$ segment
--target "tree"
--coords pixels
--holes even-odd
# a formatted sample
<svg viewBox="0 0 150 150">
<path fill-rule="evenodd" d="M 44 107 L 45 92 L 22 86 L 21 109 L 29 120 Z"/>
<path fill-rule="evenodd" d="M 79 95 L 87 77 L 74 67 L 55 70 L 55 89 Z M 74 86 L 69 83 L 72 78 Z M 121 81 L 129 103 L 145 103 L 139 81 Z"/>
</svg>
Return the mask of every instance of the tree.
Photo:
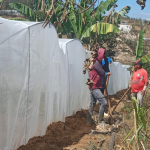
<svg viewBox="0 0 150 150">
<path fill-rule="evenodd" d="M 60 34 L 61 35 L 66 34 L 68 38 L 77 38 L 81 40 L 81 41 L 85 41 L 85 38 L 88 38 L 91 44 L 93 39 L 94 39 L 93 43 L 96 42 L 97 37 L 101 34 L 106 34 L 110 32 L 113 32 L 118 33 L 118 31 L 119 31 L 117 27 L 111 24 L 105 23 L 103 21 L 103 14 L 111 8 L 117 0 L 106 0 L 105 2 L 101 1 L 101 3 L 95 8 L 93 7 L 89 8 L 89 1 L 88 3 L 82 0 L 81 0 L 79 5 L 81 5 L 78 7 L 82 7 L 82 9 L 86 10 L 86 12 L 80 13 L 80 9 L 79 9 L 75 6 L 77 5 L 71 2 L 67 4 L 69 9 L 67 9 L 65 8 L 68 14 L 66 16 L 66 20 L 65 18 L 63 22 L 62 20 L 62 27 L 61 25 L 62 31 Z M 94 37 L 93 35 L 94 33 Z M 90 9 L 87 9 L 88 8 Z"/>
<path fill-rule="evenodd" d="M 120 25 L 121 21 L 121 18 L 125 18 L 127 13 L 129 13 L 129 12 L 131 8 L 132 7 L 128 6 L 125 7 L 117 13 L 115 10 L 115 8 L 118 6 L 114 5 L 108 16 L 109 17 L 107 17 L 105 22 L 107 23 L 111 23 L 116 25 L 117 27 L 119 23 Z"/>
<path fill-rule="evenodd" d="M 33 21 L 37 20 L 35 21 L 43 21 L 46 16 L 46 12 L 49 8 L 49 2 L 51 1 L 47 0 L 34 0 L 31 4 L 31 0 L 30 3 L 27 3 L 25 4 L 21 2 L 22 3 L 10 3 L 9 6 L 13 9 L 14 9 L 23 14 L 31 20 Z"/>
<path fill-rule="evenodd" d="M 62 37 L 62 35 L 67 35 L 68 38 L 77 38 L 82 41 L 81 42 L 85 41 L 89 41 L 89 45 L 96 43 L 98 40 L 105 41 L 107 40 L 102 40 L 102 38 L 105 39 L 109 36 L 102 36 L 111 33 L 118 33 L 119 31 L 116 25 L 117 24 L 112 24 L 112 22 L 106 23 L 104 23 L 105 18 L 106 19 L 104 15 L 106 11 L 108 11 L 114 6 L 117 1 L 118 0 L 111 0 L 101 1 L 95 8 L 95 4 L 97 0 L 91 0 L 87 1 L 83 0 L 80 0 L 80 4 L 77 4 L 75 0 L 65 0 L 67 1 L 55 0 L 50 1 L 44 0 L 35 0 L 33 6 L 28 6 L 24 4 L 18 3 L 11 3 L 10 6 L 15 9 L 24 14 L 25 16 L 30 18 L 30 20 L 36 20 L 36 21 L 40 20 L 40 21 L 44 20 L 43 25 L 44 29 L 49 23 L 49 22 L 53 23 L 55 26 L 59 35 L 59 37 Z"/>
</svg>

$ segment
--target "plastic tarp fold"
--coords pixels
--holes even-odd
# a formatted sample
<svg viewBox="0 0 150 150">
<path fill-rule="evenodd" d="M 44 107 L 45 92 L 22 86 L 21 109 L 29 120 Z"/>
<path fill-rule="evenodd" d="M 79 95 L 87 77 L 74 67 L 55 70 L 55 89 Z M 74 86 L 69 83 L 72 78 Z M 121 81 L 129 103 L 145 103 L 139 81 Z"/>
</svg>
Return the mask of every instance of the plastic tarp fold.
<svg viewBox="0 0 150 150">
<path fill-rule="evenodd" d="M 80 110 L 81 108 L 85 109 L 88 108 L 90 99 L 90 92 L 87 85 L 86 84 L 88 76 L 88 74 L 87 72 L 84 76 L 83 71 L 83 67 L 84 61 L 86 58 L 86 52 L 84 48 L 79 40 L 65 39 L 59 39 L 59 43 L 60 47 L 64 54 L 65 58 L 65 66 L 67 66 L 66 70 L 69 81 L 68 84 L 69 88 L 68 95 L 68 103 L 72 102 L 71 103 L 69 106 L 71 106 L 69 111 L 69 115 L 70 115 L 75 112 L 75 108 L 77 108 Z"/>
</svg>

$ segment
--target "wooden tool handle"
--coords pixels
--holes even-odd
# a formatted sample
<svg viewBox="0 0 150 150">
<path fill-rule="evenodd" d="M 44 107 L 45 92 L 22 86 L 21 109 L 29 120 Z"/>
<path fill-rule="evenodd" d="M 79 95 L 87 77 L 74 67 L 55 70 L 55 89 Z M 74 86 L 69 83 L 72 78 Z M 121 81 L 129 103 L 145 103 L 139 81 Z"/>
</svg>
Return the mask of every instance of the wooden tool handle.
<svg viewBox="0 0 150 150">
<path fill-rule="evenodd" d="M 106 93 L 107 95 L 107 100 L 109 108 L 109 112 L 112 117 L 111 105 L 108 93 L 107 88 L 108 83 L 109 79 L 109 76 L 107 76 L 107 82 L 104 75 L 104 80 L 105 86 L 104 97 Z"/>
</svg>

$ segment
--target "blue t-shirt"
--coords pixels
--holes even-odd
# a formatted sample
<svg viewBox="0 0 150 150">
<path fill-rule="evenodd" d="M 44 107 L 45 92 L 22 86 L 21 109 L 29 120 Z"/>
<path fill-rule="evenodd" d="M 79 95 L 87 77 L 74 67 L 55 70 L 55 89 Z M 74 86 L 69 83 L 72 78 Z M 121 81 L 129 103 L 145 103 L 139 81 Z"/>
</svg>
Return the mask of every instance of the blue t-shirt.
<svg viewBox="0 0 150 150">
<path fill-rule="evenodd" d="M 112 63 L 112 61 L 110 57 L 107 57 L 108 61 L 108 63 Z M 103 58 L 102 62 L 102 66 L 106 65 L 105 64 L 105 60 Z"/>
<path fill-rule="evenodd" d="M 107 60 L 109 60 L 105 62 L 104 58 L 102 61 L 102 67 L 105 72 L 105 77 L 107 80 L 107 73 L 110 72 L 109 67 L 109 63 L 113 63 L 112 62 L 111 58 L 107 57 Z M 102 83 L 103 85 L 104 83 L 104 77 Z"/>
</svg>

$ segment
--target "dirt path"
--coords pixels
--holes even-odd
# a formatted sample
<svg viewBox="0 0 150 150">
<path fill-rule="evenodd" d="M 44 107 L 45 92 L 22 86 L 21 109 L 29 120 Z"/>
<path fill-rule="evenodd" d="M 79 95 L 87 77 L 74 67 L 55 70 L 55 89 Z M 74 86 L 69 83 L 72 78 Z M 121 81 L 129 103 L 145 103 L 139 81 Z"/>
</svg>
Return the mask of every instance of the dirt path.
<svg viewBox="0 0 150 150">
<path fill-rule="evenodd" d="M 72 116 L 66 117 L 65 122 L 66 123 L 61 122 L 51 123 L 53 124 L 49 126 L 48 125 L 47 130 L 45 135 L 41 137 L 35 137 L 31 138 L 27 144 L 19 147 L 18 150 L 66 150 L 76 150 L 74 149 L 80 150 L 84 149 L 90 145 L 92 146 L 93 144 L 97 146 L 101 145 L 100 144 L 99 141 L 103 139 L 106 139 L 102 146 L 103 150 L 107 150 L 109 149 L 110 135 L 104 135 L 100 134 L 91 136 L 90 133 L 91 129 L 95 131 L 96 126 L 94 125 L 88 125 L 87 122 L 86 114 L 87 110 L 81 110 L 76 113 L 76 114 Z M 115 95 L 114 96 L 110 96 L 112 105 L 114 107 L 117 103 L 123 94 L 126 90 L 122 90 Z M 120 103 L 118 109 L 117 107 L 116 111 L 122 112 L 122 108 L 124 107 L 123 103 Z M 99 107 L 99 103 L 94 110 L 98 111 Z"/>
</svg>

